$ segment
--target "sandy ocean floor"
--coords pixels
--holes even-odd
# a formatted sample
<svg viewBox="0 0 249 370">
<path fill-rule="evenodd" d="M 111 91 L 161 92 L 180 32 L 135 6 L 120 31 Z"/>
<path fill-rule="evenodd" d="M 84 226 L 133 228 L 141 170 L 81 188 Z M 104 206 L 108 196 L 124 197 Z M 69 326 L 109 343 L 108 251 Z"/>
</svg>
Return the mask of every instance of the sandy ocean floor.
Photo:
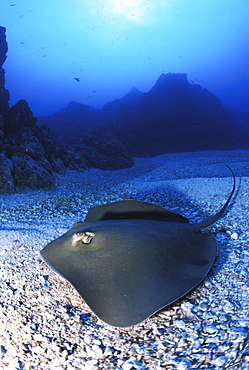
<svg viewBox="0 0 249 370">
<path fill-rule="evenodd" d="M 118 171 L 103 171 L 95 169 L 80 173 L 69 171 L 66 176 L 56 175 L 56 189 L 1 196 L 0 264 L 0 369 L 16 370 L 21 369 L 65 369 L 69 370 L 114 369 L 130 370 L 135 369 L 228 369 L 249 370 L 249 364 L 249 151 L 236 150 L 227 152 L 217 151 L 171 154 L 148 159 L 136 159 L 135 165 L 130 169 Z M 237 188 L 236 193 L 226 213 L 210 230 L 216 235 L 219 245 L 218 255 L 208 275 L 202 283 L 182 299 L 133 328 L 121 329 L 110 327 L 98 319 L 69 284 L 48 268 L 42 260 L 39 251 L 50 241 L 64 233 L 77 221 L 83 221 L 90 207 L 108 202 L 124 199 L 135 199 L 152 202 L 182 215 L 195 222 L 209 217 L 220 209 L 231 191 L 233 182 L 225 163 L 232 168 L 237 178 Z"/>
</svg>

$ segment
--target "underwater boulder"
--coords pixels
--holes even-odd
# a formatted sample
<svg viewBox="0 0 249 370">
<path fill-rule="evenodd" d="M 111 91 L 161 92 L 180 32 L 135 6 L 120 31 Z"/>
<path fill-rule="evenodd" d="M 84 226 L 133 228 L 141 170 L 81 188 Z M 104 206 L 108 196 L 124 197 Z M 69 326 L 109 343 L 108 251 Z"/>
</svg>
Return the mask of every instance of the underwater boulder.
<svg viewBox="0 0 249 370">
<path fill-rule="evenodd" d="M 61 174 L 65 174 L 65 166 L 63 162 L 59 157 L 58 150 L 53 140 L 50 139 L 49 129 L 46 125 L 37 123 L 33 114 L 25 100 L 20 100 L 6 112 L 3 120 L 0 119 L 0 144 L 2 139 L 2 144 L 1 149 L 2 153 L 7 159 L 11 161 L 13 168 L 13 188 L 30 189 L 50 188 L 54 185 L 53 172 L 57 172 Z M 6 172 L 7 178 L 10 173 Z"/>
<path fill-rule="evenodd" d="M 10 194 L 14 192 L 15 188 L 14 189 L 13 169 L 13 162 L 9 159 L 2 153 L 0 153 L 0 193 L 3 194 Z"/>
<path fill-rule="evenodd" d="M 4 141 L 4 120 L 2 115 L 0 115 L 0 149 L 2 148 Z"/>
<path fill-rule="evenodd" d="M 36 118 L 34 117 L 32 112 L 30 109 L 26 100 L 19 100 L 18 102 L 7 111 L 4 117 L 4 127 L 5 137 L 10 136 L 16 135 L 19 132 L 25 127 L 34 127 L 36 122 Z"/>
<path fill-rule="evenodd" d="M 77 170 L 79 171 L 88 169 L 91 167 L 89 162 L 78 152 L 72 149 L 66 148 L 60 148 L 60 158 L 62 161 L 65 167 L 66 167 L 73 170 Z"/>
<path fill-rule="evenodd" d="M 116 170 L 128 168 L 133 166 L 134 162 L 128 151 L 122 143 L 112 134 L 104 129 L 103 130 L 107 132 L 102 132 L 102 129 L 97 129 L 93 131 L 94 135 L 89 134 L 85 134 L 80 144 L 75 147 L 76 152 L 81 154 L 89 163 L 91 167 L 97 168 L 105 170 Z"/>
<path fill-rule="evenodd" d="M 38 189 L 48 189 L 54 187 L 54 180 L 52 174 L 48 171 L 38 162 L 34 160 L 29 156 L 24 154 L 20 154 L 12 157 L 13 165 L 14 180 L 14 184 L 16 188 L 21 188 L 22 190 L 29 189 L 37 190 Z"/>
<path fill-rule="evenodd" d="M 8 47 L 5 34 L 6 30 L 4 27 L 0 27 L 0 115 L 4 115 L 5 113 L 9 108 L 9 104 L 8 104 L 10 97 L 9 91 L 5 88 L 5 71 L 2 67 L 6 59 L 6 55 L 8 50 Z"/>
<path fill-rule="evenodd" d="M 125 99 L 121 105 L 120 100 L 106 104 L 103 108 L 106 114 L 110 126 L 117 137 L 127 148 L 132 155 L 136 157 L 141 157 L 154 156 L 166 153 L 177 152 L 210 150 L 214 149 L 219 150 L 224 150 L 237 149 L 243 147 L 239 133 L 237 121 L 231 111 L 223 106 L 221 100 L 208 91 L 197 84 L 189 83 L 186 74 L 178 73 L 168 73 L 160 76 L 153 87 L 147 92 L 135 98 L 132 103 L 127 104 Z"/>
</svg>

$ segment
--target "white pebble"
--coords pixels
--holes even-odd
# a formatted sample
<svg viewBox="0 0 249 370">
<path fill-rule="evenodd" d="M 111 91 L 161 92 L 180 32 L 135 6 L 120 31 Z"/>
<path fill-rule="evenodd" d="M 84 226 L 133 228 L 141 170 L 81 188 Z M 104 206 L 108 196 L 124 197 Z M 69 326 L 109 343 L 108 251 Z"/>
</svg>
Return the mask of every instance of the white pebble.
<svg viewBox="0 0 249 370">
<path fill-rule="evenodd" d="M 221 366 L 223 367 L 227 361 L 228 360 L 226 356 L 221 356 L 219 357 L 214 361 L 214 365 L 217 366 L 221 367 Z"/>
<path fill-rule="evenodd" d="M 230 237 L 231 240 L 237 240 L 238 238 L 238 234 L 235 232 L 231 234 Z"/>
<path fill-rule="evenodd" d="M 122 365 L 122 369 L 125 370 L 129 370 L 133 368 L 133 363 L 131 362 L 126 362 Z"/>
</svg>

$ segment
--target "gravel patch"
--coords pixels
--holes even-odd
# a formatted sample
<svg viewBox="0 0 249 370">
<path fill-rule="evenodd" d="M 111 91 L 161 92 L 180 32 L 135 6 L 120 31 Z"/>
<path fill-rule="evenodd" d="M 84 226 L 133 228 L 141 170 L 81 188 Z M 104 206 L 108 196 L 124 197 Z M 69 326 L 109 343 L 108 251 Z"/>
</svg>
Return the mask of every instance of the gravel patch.
<svg viewBox="0 0 249 370">
<path fill-rule="evenodd" d="M 216 151 L 173 154 L 145 159 L 135 159 L 135 165 L 131 169 L 116 171 L 104 171 L 93 169 L 83 172 L 68 171 L 66 176 L 55 175 L 56 190 L 30 192 L 1 197 L 0 284 L 1 293 L 0 306 L 0 369 L 82 370 L 99 369 L 129 370 L 138 369 L 232 369 L 249 370 L 249 217 L 249 151 L 237 151 L 226 152 Z M 202 220 L 218 211 L 231 191 L 232 185 L 231 175 L 225 164 L 231 166 L 237 177 L 237 193 L 225 216 L 210 229 L 216 235 L 219 245 L 219 252 L 211 271 L 202 283 L 184 298 L 133 328 L 121 329 L 110 327 L 97 318 L 70 285 L 47 267 L 38 253 L 47 243 L 68 230 L 74 222 L 83 220 L 90 207 L 112 201 L 130 198 L 152 202 L 179 213 L 195 222 Z"/>
</svg>

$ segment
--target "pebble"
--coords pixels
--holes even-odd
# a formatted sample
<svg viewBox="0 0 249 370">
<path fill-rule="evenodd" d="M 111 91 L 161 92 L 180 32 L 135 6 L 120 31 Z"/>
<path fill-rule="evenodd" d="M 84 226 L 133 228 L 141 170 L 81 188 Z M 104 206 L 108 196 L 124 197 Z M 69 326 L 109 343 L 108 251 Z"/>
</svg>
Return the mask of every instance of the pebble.
<svg viewBox="0 0 249 370">
<path fill-rule="evenodd" d="M 97 369 L 126 370 L 165 369 L 188 370 L 196 369 L 209 370 L 230 369 L 249 370 L 249 323 L 248 319 L 249 303 L 249 220 L 243 216 L 249 208 L 249 177 L 242 177 L 239 191 L 234 202 L 225 216 L 210 229 L 217 234 L 219 248 L 218 255 L 206 279 L 186 296 L 135 327 L 124 329 L 113 328 L 99 321 L 71 286 L 48 268 L 42 261 L 39 252 L 48 242 L 65 232 L 75 222 L 83 220 L 89 207 L 107 202 L 128 198 L 134 198 L 156 203 L 190 218 L 191 222 L 203 219 L 200 212 L 211 214 L 219 210 L 231 188 L 231 178 L 205 178 L 207 170 L 210 174 L 216 171 L 217 161 L 229 164 L 239 177 L 242 166 L 248 166 L 248 151 L 217 152 L 210 151 L 202 157 L 197 153 L 174 154 L 148 159 L 137 159 L 134 168 L 120 171 L 91 170 L 81 173 L 71 171 L 65 176 L 55 175 L 57 185 L 56 190 L 33 192 L 0 197 L 3 210 L 1 225 L 0 254 L 1 258 L 0 279 L 1 298 L 0 309 L 0 369 L 23 370 L 93 370 Z M 198 177 L 184 178 L 188 173 L 199 173 Z"/>
<path fill-rule="evenodd" d="M 229 236 L 231 240 L 237 240 L 238 238 L 238 233 L 236 232 L 232 232 L 228 230 L 226 232 Z"/>
<path fill-rule="evenodd" d="M 213 325 L 209 325 L 211 326 L 206 326 L 205 328 L 205 332 L 211 335 L 212 336 L 216 335 L 218 330 L 217 331 L 217 327 Z"/>
</svg>

